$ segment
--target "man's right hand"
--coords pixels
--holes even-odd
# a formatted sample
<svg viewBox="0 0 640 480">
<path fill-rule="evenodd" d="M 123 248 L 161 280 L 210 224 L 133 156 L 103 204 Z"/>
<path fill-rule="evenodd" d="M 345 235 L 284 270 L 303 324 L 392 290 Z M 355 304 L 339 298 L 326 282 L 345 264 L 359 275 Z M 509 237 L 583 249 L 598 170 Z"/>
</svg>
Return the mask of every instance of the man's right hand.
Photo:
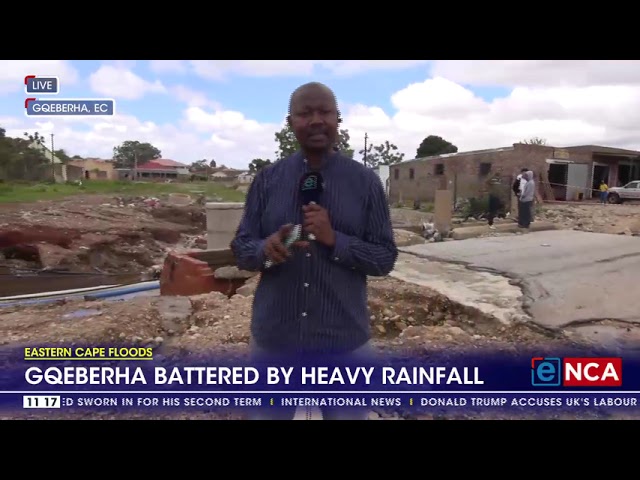
<svg viewBox="0 0 640 480">
<path fill-rule="evenodd" d="M 265 256 L 275 264 L 280 264 L 284 262 L 289 258 L 291 254 L 284 245 L 285 240 L 291 232 L 293 228 L 293 224 L 288 224 L 283 226 L 276 232 L 267 238 L 264 249 Z M 298 241 L 293 244 L 292 247 L 297 248 L 303 247 L 303 248 L 308 246 L 308 242 L 304 241 Z"/>
</svg>

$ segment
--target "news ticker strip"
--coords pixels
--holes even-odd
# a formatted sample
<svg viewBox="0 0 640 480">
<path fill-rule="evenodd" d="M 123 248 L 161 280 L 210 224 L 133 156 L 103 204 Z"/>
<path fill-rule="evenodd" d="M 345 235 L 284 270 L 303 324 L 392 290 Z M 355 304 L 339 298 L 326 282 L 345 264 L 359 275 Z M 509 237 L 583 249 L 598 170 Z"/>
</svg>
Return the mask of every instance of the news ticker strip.
<svg viewBox="0 0 640 480">
<path fill-rule="evenodd" d="M 0 401 L 3 410 L 28 409 L 89 409 L 98 408 L 163 410 L 168 409 L 221 408 L 333 407 L 356 408 L 401 408 L 408 411 L 459 410 L 535 410 L 550 411 L 609 409 L 640 410 L 640 392 L 597 392 L 578 393 L 556 392 L 458 392 L 427 393 L 423 392 L 398 393 L 361 391 L 355 392 L 219 392 L 185 391 L 165 392 L 161 391 L 111 392 L 70 392 L 42 391 L 38 392 L 0 392 Z"/>
</svg>

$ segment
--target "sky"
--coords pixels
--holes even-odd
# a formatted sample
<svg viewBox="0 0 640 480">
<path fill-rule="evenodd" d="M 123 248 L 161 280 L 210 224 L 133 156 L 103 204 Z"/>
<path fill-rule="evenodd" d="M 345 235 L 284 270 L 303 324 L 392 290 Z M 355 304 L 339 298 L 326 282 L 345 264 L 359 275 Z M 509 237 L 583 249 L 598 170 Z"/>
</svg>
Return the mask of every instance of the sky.
<svg viewBox="0 0 640 480">
<path fill-rule="evenodd" d="M 0 125 L 9 136 L 22 137 L 24 132 L 54 135 L 55 149 L 64 149 L 69 156 L 112 158 L 113 148 L 126 140 L 149 142 L 161 150 L 163 157 L 188 164 L 201 159 L 215 159 L 218 165 L 245 169 L 253 158 L 274 159 L 277 147 L 274 134 L 284 126 L 289 96 L 296 87 L 311 81 L 323 82 L 335 92 L 344 121 L 342 127 L 349 130 L 352 148 L 357 152 L 363 148 L 365 132 L 373 145 L 387 141 L 396 144 L 407 160 L 415 158 L 417 148 L 424 137 L 437 134 L 463 151 L 503 147 L 533 137 L 545 138 L 548 145 L 563 147 L 585 143 L 640 150 L 640 61 L 458 60 L 163 60 L 110 61 L 88 60 L 0 60 Z M 114 117 L 71 117 L 37 118 L 25 116 L 25 75 L 59 76 L 61 98 L 114 98 L 117 104 Z"/>
</svg>

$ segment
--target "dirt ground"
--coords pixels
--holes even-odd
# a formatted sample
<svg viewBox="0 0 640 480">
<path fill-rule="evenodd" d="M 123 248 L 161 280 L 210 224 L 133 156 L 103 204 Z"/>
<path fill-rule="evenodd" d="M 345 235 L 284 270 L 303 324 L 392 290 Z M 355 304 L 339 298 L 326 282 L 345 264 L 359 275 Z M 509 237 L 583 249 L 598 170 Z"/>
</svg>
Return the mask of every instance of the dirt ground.
<svg viewBox="0 0 640 480">
<path fill-rule="evenodd" d="M 65 344 L 152 346 L 156 355 L 169 356 L 178 353 L 196 355 L 209 352 L 245 355 L 248 349 L 250 316 L 252 299 L 250 291 L 259 278 L 255 277 L 249 281 L 249 291 L 229 298 L 217 293 L 186 297 L 143 297 L 124 302 L 69 302 L 51 306 L 11 307 L 0 310 L 0 343 L 5 347 Z M 445 297 L 427 289 L 390 278 L 370 279 L 369 304 L 376 347 L 383 351 L 412 353 L 461 352 L 487 350 L 514 353 L 534 349 L 541 354 L 552 353 L 563 347 L 581 347 L 567 337 L 534 330 L 525 325 L 504 326 L 472 309 L 455 304 Z M 98 412 L 69 412 L 48 414 L 27 412 L 3 413 L 2 419 L 28 418 L 135 419 L 244 419 L 244 412 L 136 413 L 116 413 L 106 410 Z M 476 415 L 451 412 L 416 416 L 403 411 L 381 410 L 372 413 L 372 419 L 399 419 L 468 418 L 487 419 L 531 418 L 513 413 L 506 415 L 488 411 Z M 613 418 L 610 413 L 603 411 L 581 416 L 565 416 L 561 418 Z"/>
<path fill-rule="evenodd" d="M 620 205 L 602 205 L 595 203 L 574 204 L 566 203 L 547 203 L 538 206 L 535 220 L 552 222 L 558 229 L 570 229 L 600 233 L 632 235 L 640 235 L 640 203 L 627 203 Z M 398 228 L 415 228 L 423 222 L 433 222 L 433 214 L 415 210 L 395 208 L 391 210 L 392 220 Z M 453 227 L 480 224 L 484 224 L 473 219 L 466 221 L 453 217 Z M 497 233 L 487 233 L 492 236 Z"/>
<path fill-rule="evenodd" d="M 600 233 L 635 235 L 640 234 L 640 203 L 631 204 L 613 205 L 587 204 L 583 205 L 577 204 L 545 204 L 540 208 L 536 218 L 554 223 L 560 228 L 571 229 Z"/>
<path fill-rule="evenodd" d="M 178 248 L 203 248 L 205 221 L 202 206 L 175 207 L 145 199 L 118 199 L 92 196 L 87 198 L 25 205 L 0 206 L 0 251 L 4 252 L 3 264 L 88 270 L 113 271 L 125 268 L 142 271 L 161 263 L 167 250 Z M 212 352 L 233 352 L 244 355 L 248 347 L 252 292 L 258 278 L 254 277 L 243 291 L 230 299 L 217 293 L 188 297 L 141 297 L 128 301 L 64 302 L 54 305 L 4 308 L 0 310 L 0 345 L 6 347 L 79 343 L 153 346 L 159 354 Z M 427 351 L 478 351 L 482 349 L 512 352 L 536 350 L 541 354 L 557 352 L 561 347 L 580 348 L 570 336 L 540 331 L 523 324 L 504 326 L 474 309 L 460 306 L 434 291 L 391 278 L 370 279 L 369 303 L 376 346 L 382 350 Z M 556 222 L 563 228 L 589 229 L 611 233 L 638 233 L 640 205 L 609 206 L 545 205 L 539 217 Z M 0 418 L 167 419 L 242 419 L 243 412 L 219 413 L 215 412 L 164 414 L 133 413 L 117 414 L 106 410 L 90 413 L 72 412 L 48 415 L 28 413 L 3 414 Z M 401 411 L 378 411 L 371 414 L 373 419 L 494 418 L 528 418 L 532 415 L 485 413 L 475 415 L 452 412 L 416 417 Z M 393 209 L 392 214 L 396 226 L 415 227 L 432 216 L 417 211 Z M 626 418 L 618 413 L 595 411 L 587 415 L 566 415 L 553 418 Z M 28 244 L 38 248 L 30 257 L 24 253 Z M 406 242 L 410 234 L 399 233 L 398 238 Z"/>
</svg>

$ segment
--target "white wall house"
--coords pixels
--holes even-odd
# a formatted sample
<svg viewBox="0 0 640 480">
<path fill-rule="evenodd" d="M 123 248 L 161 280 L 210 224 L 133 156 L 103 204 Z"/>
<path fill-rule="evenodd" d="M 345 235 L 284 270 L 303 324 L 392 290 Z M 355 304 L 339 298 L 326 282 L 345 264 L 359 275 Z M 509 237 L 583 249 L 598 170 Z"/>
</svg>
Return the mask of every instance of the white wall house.
<svg viewBox="0 0 640 480">
<path fill-rule="evenodd" d="M 380 165 L 373 168 L 373 169 L 379 177 L 384 189 L 386 195 L 389 196 L 390 169 L 390 165 Z"/>
</svg>

